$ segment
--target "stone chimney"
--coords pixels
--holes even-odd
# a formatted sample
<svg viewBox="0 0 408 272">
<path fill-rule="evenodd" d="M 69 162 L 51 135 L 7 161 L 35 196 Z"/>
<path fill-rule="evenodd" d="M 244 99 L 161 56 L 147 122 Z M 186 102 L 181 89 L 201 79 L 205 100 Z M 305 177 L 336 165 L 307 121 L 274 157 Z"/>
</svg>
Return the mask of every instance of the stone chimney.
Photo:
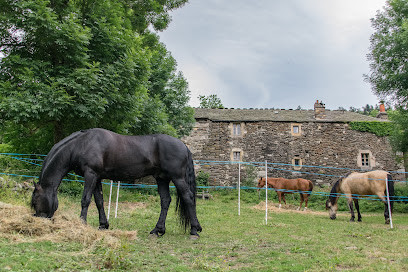
<svg viewBox="0 0 408 272">
<path fill-rule="evenodd" d="M 316 100 L 314 107 L 315 119 L 319 120 L 324 119 L 325 119 L 326 116 L 325 111 L 325 104 Z"/>
<path fill-rule="evenodd" d="M 385 112 L 385 107 L 383 103 L 381 101 L 379 108 L 379 112 L 376 117 L 382 119 L 388 119 L 388 115 L 386 111 Z"/>
</svg>

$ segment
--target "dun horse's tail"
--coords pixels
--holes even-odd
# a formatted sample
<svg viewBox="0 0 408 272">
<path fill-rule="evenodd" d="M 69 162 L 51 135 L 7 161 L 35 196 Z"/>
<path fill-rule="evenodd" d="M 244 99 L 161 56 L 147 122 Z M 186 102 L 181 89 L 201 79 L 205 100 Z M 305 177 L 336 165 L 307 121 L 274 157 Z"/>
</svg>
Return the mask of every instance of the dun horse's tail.
<svg viewBox="0 0 408 272">
<path fill-rule="evenodd" d="M 185 176 L 185 180 L 192 194 L 192 199 L 194 207 L 193 207 L 195 210 L 196 202 L 196 179 L 194 170 L 194 166 L 191 151 L 187 148 L 188 155 L 188 159 L 186 171 Z M 180 193 L 177 194 L 176 210 L 179 214 L 181 224 L 185 227 L 185 231 L 189 228 L 191 221 L 188 211 L 188 206 L 182 198 Z"/>
<path fill-rule="evenodd" d="M 394 182 L 392 177 L 391 174 L 388 173 L 387 176 L 387 182 L 390 200 L 391 211 L 393 210 L 394 196 L 395 192 L 394 194 Z"/>
</svg>

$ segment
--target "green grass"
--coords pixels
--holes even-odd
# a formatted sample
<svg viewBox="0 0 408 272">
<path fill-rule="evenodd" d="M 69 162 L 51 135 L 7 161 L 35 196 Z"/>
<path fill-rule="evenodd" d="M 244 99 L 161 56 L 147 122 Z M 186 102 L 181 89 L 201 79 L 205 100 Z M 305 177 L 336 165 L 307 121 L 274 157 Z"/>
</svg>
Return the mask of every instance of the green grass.
<svg viewBox="0 0 408 272">
<path fill-rule="evenodd" d="M 190 240 L 188 235 L 180 228 L 174 211 L 175 195 L 173 200 L 166 224 L 167 228 L 165 236 L 157 239 L 148 239 L 148 234 L 157 222 L 160 210 L 160 202 L 156 193 L 141 193 L 134 189 L 121 191 L 119 210 L 119 218 L 115 219 L 111 210 L 110 226 L 114 230 L 138 230 L 138 238 L 134 241 L 122 240 L 118 249 L 111 248 L 101 243 L 91 248 L 86 248 L 78 243 L 51 242 L 19 243 L 5 239 L 0 239 L 0 271 L 202 271 L 336 271 L 340 270 L 359 271 L 408 271 L 408 218 L 406 214 L 397 212 L 393 214 L 394 230 L 385 225 L 382 213 L 383 205 L 377 212 L 368 212 L 362 207 L 363 223 L 349 223 L 349 213 L 341 212 L 336 220 L 330 220 L 327 213 L 323 210 L 325 199 L 312 196 L 310 206 L 312 211 L 303 213 L 281 211 L 277 212 L 269 211 L 268 225 L 265 225 L 265 210 L 253 208 L 260 202 L 257 191 L 242 191 L 241 216 L 237 216 L 237 200 L 236 191 L 213 191 L 214 198 L 210 200 L 198 200 L 197 207 L 198 217 L 203 228 L 200 240 Z M 80 196 L 72 198 L 60 193 L 60 204 L 59 213 L 75 210 L 79 216 L 80 208 Z M 13 197 L 9 194 L 0 194 L 0 201 L 17 204 L 26 203 L 29 197 Z M 96 206 L 91 204 L 88 223 L 96 228 L 98 224 Z M 146 208 L 125 209 L 123 201 L 130 202 L 139 201 L 147 204 Z M 288 195 L 289 206 L 297 205 L 297 199 Z M 275 195 L 274 191 L 270 195 L 269 203 L 276 205 Z M 405 209 L 406 204 L 397 204 L 397 209 Z M 371 202 L 367 201 L 363 206 L 369 207 Z M 107 188 L 105 188 L 105 202 L 107 199 Z"/>
</svg>

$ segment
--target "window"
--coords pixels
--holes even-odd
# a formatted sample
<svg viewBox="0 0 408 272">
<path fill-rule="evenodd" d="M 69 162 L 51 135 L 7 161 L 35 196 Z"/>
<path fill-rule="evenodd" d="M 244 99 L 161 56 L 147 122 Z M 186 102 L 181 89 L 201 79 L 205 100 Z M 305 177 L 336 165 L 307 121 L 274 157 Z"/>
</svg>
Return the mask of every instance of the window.
<svg viewBox="0 0 408 272">
<path fill-rule="evenodd" d="M 299 158 L 295 158 L 294 160 L 294 164 L 295 168 L 296 166 L 300 166 L 300 159 Z"/>
<path fill-rule="evenodd" d="M 357 158 L 357 166 L 361 168 L 363 170 L 368 170 L 372 169 L 372 167 L 376 165 L 376 161 L 375 158 L 370 150 L 359 150 Z"/>
<path fill-rule="evenodd" d="M 236 138 L 240 138 L 244 137 L 245 133 L 246 133 L 245 128 L 245 123 L 243 122 L 230 122 L 228 126 L 230 133 L 231 137 Z"/>
<path fill-rule="evenodd" d="M 230 160 L 233 161 L 242 161 L 244 152 L 243 154 L 243 152 L 242 149 L 238 148 L 233 148 L 231 151 L 230 156 Z"/>
<path fill-rule="evenodd" d="M 241 135 L 241 124 L 237 123 L 234 123 L 233 126 L 233 135 L 236 136 Z"/>
<path fill-rule="evenodd" d="M 302 169 L 303 162 L 301 158 L 299 157 L 301 156 L 296 155 L 292 160 L 292 165 L 294 169 L 294 170 L 298 170 Z"/>
<path fill-rule="evenodd" d="M 240 161 L 241 153 L 240 151 L 234 151 L 233 154 L 233 161 Z"/>
<path fill-rule="evenodd" d="M 361 166 L 364 167 L 369 167 L 370 165 L 369 157 L 369 153 L 361 153 Z"/>
<path fill-rule="evenodd" d="M 301 136 L 301 124 L 292 123 L 291 126 L 291 135 L 294 136 Z"/>
</svg>

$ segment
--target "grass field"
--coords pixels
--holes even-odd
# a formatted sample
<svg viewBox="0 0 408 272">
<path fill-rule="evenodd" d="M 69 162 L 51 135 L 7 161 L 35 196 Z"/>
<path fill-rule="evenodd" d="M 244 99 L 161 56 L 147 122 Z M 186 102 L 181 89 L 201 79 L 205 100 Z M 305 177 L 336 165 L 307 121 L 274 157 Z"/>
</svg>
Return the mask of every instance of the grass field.
<svg viewBox="0 0 408 272">
<path fill-rule="evenodd" d="M 60 207 L 55 216 L 64 220 L 67 229 L 61 226 L 46 235 L 30 230 L 30 224 L 34 224 L 27 205 L 29 194 L 15 196 L 11 193 L 0 195 L 0 201 L 13 204 L 8 206 L 9 214 L 0 219 L 0 224 L 9 224 L 8 232 L 0 232 L 0 271 L 261 271 L 408 271 L 408 214 L 393 213 L 394 229 L 384 224 L 384 218 L 381 212 L 367 212 L 362 208 L 363 222 L 349 223 L 349 213 L 341 212 L 336 220 L 330 220 L 321 199 L 316 200 L 308 212 L 298 212 L 293 209 L 297 203 L 293 199 L 287 207 L 280 210 L 276 208 L 275 193 L 271 193 L 269 216 L 266 226 L 263 199 L 259 200 L 256 192 L 244 192 L 241 207 L 241 216 L 237 215 L 236 191 L 223 192 L 213 192 L 214 198 L 210 200 L 198 200 L 197 207 L 198 217 L 203 228 L 200 239 L 191 241 L 188 235 L 180 228 L 174 210 L 174 197 L 166 224 L 167 232 L 163 237 L 155 239 L 149 238 L 148 234 L 157 221 L 160 210 L 160 201 L 156 195 L 126 191 L 122 192 L 119 207 L 119 216 L 110 220 L 111 232 L 96 231 L 98 224 L 96 206 L 92 204 L 89 215 L 89 228 L 84 229 L 82 236 L 93 235 L 82 239 L 73 231 L 79 226 L 80 199 L 60 196 Z M 122 231 L 137 231 L 136 237 L 116 235 L 116 239 L 113 243 L 106 234 Z M 25 232 L 15 226 L 21 219 L 26 226 Z M 52 229 L 53 221 L 42 219 L 45 227 Z M 373 202 L 366 202 L 363 207 L 368 207 Z M 14 224 L 5 220 L 15 218 Z M 0 212 L 7 210 L 0 207 Z"/>
</svg>

